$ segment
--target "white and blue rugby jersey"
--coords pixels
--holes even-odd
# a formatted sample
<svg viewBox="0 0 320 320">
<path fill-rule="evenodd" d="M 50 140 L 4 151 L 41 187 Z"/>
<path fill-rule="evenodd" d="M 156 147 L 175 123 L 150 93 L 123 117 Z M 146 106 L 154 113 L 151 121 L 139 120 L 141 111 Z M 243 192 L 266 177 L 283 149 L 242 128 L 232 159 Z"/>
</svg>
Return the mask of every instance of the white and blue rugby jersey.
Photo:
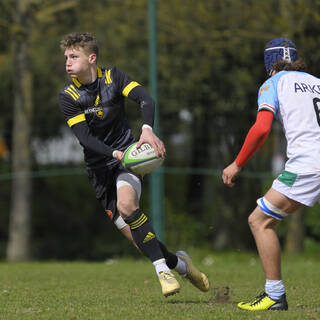
<svg viewBox="0 0 320 320">
<path fill-rule="evenodd" d="M 281 71 L 270 78 L 260 87 L 258 97 L 258 111 L 263 110 L 268 110 L 274 113 L 275 118 L 280 121 L 283 127 L 287 142 L 287 154 L 288 160 L 284 169 L 296 173 L 311 173 L 316 171 L 320 171 L 320 79 L 317 78 L 307 73 L 294 71 Z"/>
</svg>

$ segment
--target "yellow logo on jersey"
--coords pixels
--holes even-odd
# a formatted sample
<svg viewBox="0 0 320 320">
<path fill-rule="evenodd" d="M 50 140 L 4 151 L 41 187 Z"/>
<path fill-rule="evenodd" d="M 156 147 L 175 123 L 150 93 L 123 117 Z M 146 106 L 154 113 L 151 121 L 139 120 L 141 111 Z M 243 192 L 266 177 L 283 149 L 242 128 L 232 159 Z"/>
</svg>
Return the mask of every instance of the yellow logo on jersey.
<svg viewBox="0 0 320 320">
<path fill-rule="evenodd" d="M 143 241 L 143 243 L 145 243 L 155 238 L 155 236 L 152 232 L 148 232 L 148 233 Z"/>
<path fill-rule="evenodd" d="M 94 106 L 98 106 L 96 105 L 100 104 L 101 100 L 99 95 L 98 95 L 95 100 Z"/>
<path fill-rule="evenodd" d="M 97 110 L 96 115 L 100 118 L 102 118 L 104 114 L 103 109 L 102 111 L 102 107 L 100 107 L 98 111 Z"/>
<path fill-rule="evenodd" d="M 100 118 L 102 118 L 104 114 L 103 110 L 101 106 L 98 106 L 101 102 L 100 96 L 98 94 L 95 100 L 94 106 L 95 106 L 96 115 Z"/>
</svg>

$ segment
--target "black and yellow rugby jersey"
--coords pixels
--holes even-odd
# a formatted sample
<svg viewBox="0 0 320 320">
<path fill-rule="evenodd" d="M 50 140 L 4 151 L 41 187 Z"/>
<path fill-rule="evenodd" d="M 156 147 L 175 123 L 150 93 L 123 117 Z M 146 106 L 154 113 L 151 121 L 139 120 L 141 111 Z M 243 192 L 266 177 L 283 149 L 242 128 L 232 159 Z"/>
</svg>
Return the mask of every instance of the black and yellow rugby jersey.
<svg viewBox="0 0 320 320">
<path fill-rule="evenodd" d="M 124 105 L 125 96 L 140 104 L 143 124 L 147 124 L 152 127 L 154 119 L 154 101 L 146 91 L 142 88 L 138 82 L 132 81 L 128 75 L 115 67 L 107 68 L 101 68 L 97 67 L 97 80 L 90 85 L 83 85 L 75 78 L 65 87 L 61 91 L 59 95 L 59 105 L 68 125 L 73 131 L 83 148 L 85 161 L 88 168 L 96 168 L 107 165 L 112 166 L 119 162 L 111 156 L 114 150 L 119 150 L 124 151 L 134 140 L 131 130 L 126 119 Z"/>
</svg>

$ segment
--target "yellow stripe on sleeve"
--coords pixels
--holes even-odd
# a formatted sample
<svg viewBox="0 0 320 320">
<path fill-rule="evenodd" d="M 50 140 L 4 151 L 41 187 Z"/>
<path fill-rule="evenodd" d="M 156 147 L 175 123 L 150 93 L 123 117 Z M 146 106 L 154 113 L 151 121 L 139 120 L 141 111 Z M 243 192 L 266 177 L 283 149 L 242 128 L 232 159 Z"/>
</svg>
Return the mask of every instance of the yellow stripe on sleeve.
<svg viewBox="0 0 320 320">
<path fill-rule="evenodd" d="M 73 85 L 70 85 L 66 90 L 65 88 L 65 92 L 69 94 L 74 100 L 77 100 L 80 96 L 80 94 Z"/>
<path fill-rule="evenodd" d="M 70 128 L 74 125 L 78 123 L 82 122 L 86 120 L 85 115 L 83 112 L 82 114 L 80 114 L 72 118 L 71 118 L 67 121 L 67 125 L 68 124 Z"/>
<path fill-rule="evenodd" d="M 69 90 L 70 88 L 78 99 L 80 96 L 80 94 L 73 85 L 70 85 Z"/>
<path fill-rule="evenodd" d="M 69 94 L 74 100 L 77 100 L 78 98 L 74 92 L 70 89 L 70 87 L 64 91 Z"/>
<path fill-rule="evenodd" d="M 122 94 L 123 96 L 128 97 L 128 95 L 132 89 L 138 86 L 139 86 L 141 85 L 137 82 L 133 81 L 131 82 L 123 89 Z"/>
</svg>

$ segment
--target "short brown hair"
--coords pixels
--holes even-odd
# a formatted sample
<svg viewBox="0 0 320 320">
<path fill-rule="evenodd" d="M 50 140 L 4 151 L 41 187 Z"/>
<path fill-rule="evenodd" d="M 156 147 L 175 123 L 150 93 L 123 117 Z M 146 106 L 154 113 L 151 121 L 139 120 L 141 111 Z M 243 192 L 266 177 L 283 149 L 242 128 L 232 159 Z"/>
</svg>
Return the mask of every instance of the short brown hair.
<svg viewBox="0 0 320 320">
<path fill-rule="evenodd" d="M 290 71 L 306 71 L 307 67 L 305 63 L 300 59 L 298 59 L 298 60 L 290 62 L 289 62 L 285 60 L 279 60 L 273 63 L 271 67 L 271 70 L 274 71 L 279 72 L 283 70 Z"/>
<path fill-rule="evenodd" d="M 92 34 L 85 32 L 81 33 L 77 32 L 78 33 L 71 33 L 67 35 L 61 40 L 60 45 L 61 50 L 64 51 L 68 48 L 72 48 L 73 47 L 77 48 L 82 47 L 86 54 L 95 53 L 98 58 L 99 50 L 97 40 Z"/>
</svg>

